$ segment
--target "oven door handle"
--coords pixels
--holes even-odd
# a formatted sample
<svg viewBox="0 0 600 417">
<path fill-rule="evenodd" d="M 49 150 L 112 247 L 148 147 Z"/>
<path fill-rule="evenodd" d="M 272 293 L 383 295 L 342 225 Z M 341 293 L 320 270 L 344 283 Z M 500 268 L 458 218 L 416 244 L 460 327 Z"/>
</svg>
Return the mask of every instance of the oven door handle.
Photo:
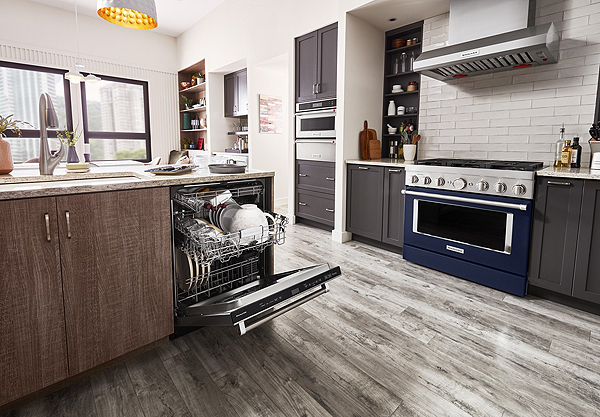
<svg viewBox="0 0 600 417">
<path fill-rule="evenodd" d="M 413 190 L 401 190 L 402 194 L 411 195 L 422 197 L 427 197 L 440 199 L 445 200 L 469 203 L 498 207 L 518 210 L 525 211 L 527 210 L 527 204 L 517 204 L 484 200 L 475 199 L 464 197 L 452 196 L 429 193 L 412 191 Z"/>
</svg>

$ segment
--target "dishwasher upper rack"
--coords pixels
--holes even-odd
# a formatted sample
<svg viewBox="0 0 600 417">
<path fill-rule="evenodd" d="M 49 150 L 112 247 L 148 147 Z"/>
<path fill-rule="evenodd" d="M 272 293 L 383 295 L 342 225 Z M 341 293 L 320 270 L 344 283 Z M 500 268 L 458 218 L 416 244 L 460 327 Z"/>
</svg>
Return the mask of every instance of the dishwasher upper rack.
<svg viewBox="0 0 600 417">
<path fill-rule="evenodd" d="M 225 262 L 234 257 L 240 256 L 244 251 L 254 250 L 261 252 L 266 248 L 275 244 L 279 245 L 285 243 L 285 229 L 288 223 L 288 218 L 280 214 L 268 212 L 276 221 L 267 227 L 259 226 L 227 234 L 209 234 L 196 233 L 183 226 L 181 221 L 175 221 L 175 227 L 181 234 L 177 240 L 179 249 L 186 253 L 193 253 L 206 265 L 216 260 Z"/>
<path fill-rule="evenodd" d="M 258 196 L 262 195 L 264 188 L 262 184 L 258 183 L 257 184 L 247 185 L 228 188 L 222 187 L 212 190 L 205 188 L 199 187 L 189 190 L 179 190 L 173 197 L 174 200 L 185 207 L 192 210 L 197 213 L 205 215 L 207 210 L 206 205 L 209 204 L 216 206 L 215 201 L 222 193 L 226 191 L 230 193 L 231 198 L 236 198 L 250 196 Z"/>
</svg>

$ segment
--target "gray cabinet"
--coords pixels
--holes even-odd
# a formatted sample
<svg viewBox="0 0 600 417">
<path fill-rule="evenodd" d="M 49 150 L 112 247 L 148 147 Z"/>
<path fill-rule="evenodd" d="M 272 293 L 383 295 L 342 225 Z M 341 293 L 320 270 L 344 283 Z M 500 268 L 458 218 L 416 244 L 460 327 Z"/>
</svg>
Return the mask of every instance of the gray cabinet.
<svg viewBox="0 0 600 417">
<path fill-rule="evenodd" d="M 560 178 L 537 177 L 536 190 L 532 231 L 532 241 L 530 253 L 530 263 L 529 284 L 560 293 L 570 295 L 572 288 L 576 254 L 579 219 L 583 189 L 583 181 Z"/>
<path fill-rule="evenodd" d="M 377 166 L 348 165 L 347 187 L 347 230 L 358 235 L 379 241 L 382 241 L 383 212 L 384 180 L 384 168 Z"/>
<path fill-rule="evenodd" d="M 228 74 L 224 76 L 224 107 L 225 117 L 229 117 L 248 116 L 248 103 L 247 80 L 247 68 L 234 73 Z"/>
<path fill-rule="evenodd" d="M 385 168 L 384 173 L 384 190 L 382 242 L 401 247 L 403 243 L 404 221 L 403 223 L 404 200 L 404 195 L 402 191 L 405 187 L 405 170 L 402 168 Z"/>
<path fill-rule="evenodd" d="M 335 189 L 335 163 L 318 161 L 298 160 L 296 163 L 296 178 L 295 182 L 296 190 L 296 217 L 300 219 L 306 219 L 331 227 L 334 225 Z"/>
<path fill-rule="evenodd" d="M 336 97 L 337 69 L 337 22 L 323 28 L 300 37 L 296 38 L 295 66 L 296 74 L 296 102 L 300 102 L 328 98 Z"/>
<path fill-rule="evenodd" d="M 573 285 L 573 296 L 588 301 L 600 304 L 600 181 L 586 181 L 583 193 L 582 203 L 574 278 Z"/>
<path fill-rule="evenodd" d="M 600 258 L 594 255 L 600 253 L 600 182 L 577 180 L 565 178 L 542 178 L 537 179 L 537 185 L 531 247 L 529 283 L 533 286 L 542 288 L 590 302 L 600 304 Z"/>
</svg>

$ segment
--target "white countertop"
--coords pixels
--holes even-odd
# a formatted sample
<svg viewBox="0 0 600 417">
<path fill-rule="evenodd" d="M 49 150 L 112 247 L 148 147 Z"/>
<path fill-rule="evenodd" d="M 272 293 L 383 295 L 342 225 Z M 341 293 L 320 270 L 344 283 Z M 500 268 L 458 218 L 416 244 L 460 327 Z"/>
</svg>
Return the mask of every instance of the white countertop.
<svg viewBox="0 0 600 417">
<path fill-rule="evenodd" d="M 536 176 L 551 177 L 556 177 L 569 178 L 589 180 L 600 180 L 600 170 L 592 170 L 588 168 L 561 168 L 547 167 L 536 172 Z"/>
<path fill-rule="evenodd" d="M 346 164 L 351 164 L 370 165 L 392 167 L 403 167 L 407 165 L 413 165 L 415 161 L 406 161 L 402 159 L 398 159 L 382 158 L 383 159 L 365 160 L 345 160 Z"/>
</svg>

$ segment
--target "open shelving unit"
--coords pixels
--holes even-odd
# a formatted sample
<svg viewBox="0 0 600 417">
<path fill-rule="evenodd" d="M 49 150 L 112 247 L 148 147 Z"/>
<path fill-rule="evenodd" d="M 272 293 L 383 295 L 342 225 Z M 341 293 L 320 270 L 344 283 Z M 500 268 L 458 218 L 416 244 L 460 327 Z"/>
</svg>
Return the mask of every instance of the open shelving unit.
<svg viewBox="0 0 600 417">
<path fill-rule="evenodd" d="M 420 95 L 420 87 L 421 79 L 420 74 L 412 71 L 394 73 L 394 63 L 395 59 L 400 59 L 403 52 L 410 56 L 410 52 L 414 52 L 417 57 L 421 54 L 422 50 L 423 20 L 412 24 L 388 31 L 385 36 L 384 94 L 383 99 L 382 144 L 382 157 L 391 157 L 389 151 L 390 145 L 390 141 L 402 139 L 400 134 L 387 134 L 388 129 L 387 124 L 397 127 L 404 121 L 412 123 L 415 127 L 415 131 L 418 131 L 418 123 Z M 415 107 L 418 111 L 401 115 L 392 115 L 388 116 L 388 107 L 390 100 L 393 100 L 396 108 L 400 105 L 407 107 Z M 410 39 L 417 38 L 419 42 L 397 48 L 391 48 L 392 41 L 398 38 Z M 408 83 L 412 81 L 416 81 L 418 87 L 416 91 L 406 91 Z M 392 93 L 392 86 L 399 83 L 405 91 L 397 93 Z"/>
<path fill-rule="evenodd" d="M 185 129 L 184 118 L 190 117 L 191 120 L 196 119 L 204 119 L 206 126 L 208 105 L 204 105 L 197 107 L 188 109 L 183 105 L 182 95 L 193 100 L 197 103 L 202 99 L 206 100 L 207 82 L 206 83 L 207 75 L 205 69 L 205 61 L 203 60 L 195 64 L 178 72 L 178 101 L 180 104 L 180 147 L 181 145 L 181 139 L 188 138 L 196 143 L 196 149 L 208 149 L 208 129 L 205 127 L 198 129 Z M 197 75 L 202 72 L 205 77 L 203 82 L 185 89 L 181 89 L 181 82 L 186 81 L 191 82 L 193 75 Z M 198 144 L 201 137 L 203 144 L 202 148 L 198 148 Z"/>
</svg>

